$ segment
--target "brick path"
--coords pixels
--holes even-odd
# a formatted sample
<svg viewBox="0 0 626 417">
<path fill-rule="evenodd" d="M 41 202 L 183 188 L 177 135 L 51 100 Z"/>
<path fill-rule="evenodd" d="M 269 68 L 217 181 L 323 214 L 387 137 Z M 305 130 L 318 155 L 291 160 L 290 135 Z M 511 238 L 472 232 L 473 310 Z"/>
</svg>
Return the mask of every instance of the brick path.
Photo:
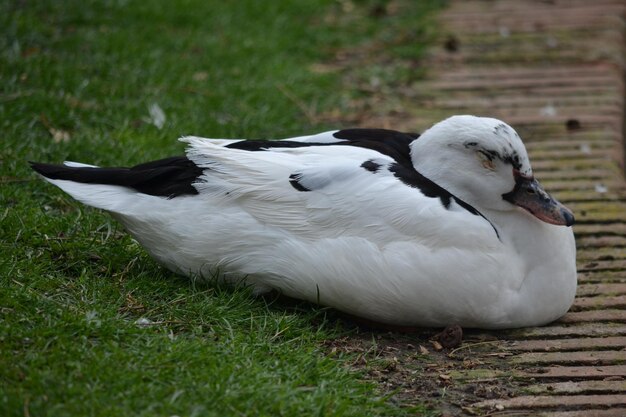
<svg viewBox="0 0 626 417">
<path fill-rule="evenodd" d="M 446 35 L 429 59 L 430 79 L 415 85 L 410 93 L 418 104 L 429 109 L 417 118 L 431 123 L 445 115 L 466 113 L 499 117 L 514 126 L 525 141 L 536 176 L 556 197 L 576 212 L 577 224 L 574 229 L 578 248 L 579 288 L 575 304 L 565 317 L 549 326 L 494 334 L 472 335 L 464 346 L 472 353 L 473 364 L 450 369 L 446 376 L 451 390 L 485 381 L 506 388 L 507 394 L 481 400 L 475 395 L 466 400 L 459 396 L 449 396 L 453 406 L 442 408 L 480 415 L 626 417 L 626 226 L 626 185 L 623 175 L 624 80 L 626 2 L 618 0 L 490 1 L 457 1 L 440 15 Z M 488 340 L 473 344 L 471 340 Z"/>
</svg>

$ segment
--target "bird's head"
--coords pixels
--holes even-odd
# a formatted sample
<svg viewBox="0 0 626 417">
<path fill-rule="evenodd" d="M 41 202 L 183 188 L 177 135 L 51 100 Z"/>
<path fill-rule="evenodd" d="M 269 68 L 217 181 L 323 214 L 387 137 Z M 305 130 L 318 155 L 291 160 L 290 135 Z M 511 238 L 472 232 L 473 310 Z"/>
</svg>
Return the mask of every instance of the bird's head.
<svg viewBox="0 0 626 417">
<path fill-rule="evenodd" d="M 526 150 L 519 136 L 512 127 L 497 119 L 464 115 L 451 117 L 436 124 L 426 131 L 412 144 L 411 154 L 414 165 L 419 172 L 456 196 L 477 208 L 501 211 L 515 210 L 521 207 L 540 220 L 550 224 L 570 226 L 574 223 L 574 217 L 571 211 L 548 194 L 534 177 Z"/>
</svg>

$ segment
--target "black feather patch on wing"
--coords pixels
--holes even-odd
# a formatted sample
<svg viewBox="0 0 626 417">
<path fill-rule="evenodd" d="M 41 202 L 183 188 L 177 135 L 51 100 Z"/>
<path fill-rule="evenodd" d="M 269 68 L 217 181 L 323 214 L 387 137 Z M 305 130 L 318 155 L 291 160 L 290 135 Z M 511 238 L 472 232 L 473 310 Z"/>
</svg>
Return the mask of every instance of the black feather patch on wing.
<svg viewBox="0 0 626 417">
<path fill-rule="evenodd" d="M 367 160 L 360 165 L 361 167 L 370 172 L 375 173 L 379 171 L 382 167 L 382 165 L 375 162 L 376 161 L 371 160 Z"/>
<path fill-rule="evenodd" d="M 413 167 L 409 168 L 396 163 L 389 166 L 389 170 L 397 178 L 405 184 L 411 187 L 419 189 L 425 196 L 433 198 L 439 198 L 444 207 L 448 210 L 453 195 L 449 192 L 417 171 Z"/>
<path fill-rule="evenodd" d="M 336 145 L 340 142 L 332 143 L 306 142 L 283 140 L 245 140 L 232 143 L 225 147 L 230 148 L 251 151 L 265 151 L 274 148 L 296 148 L 318 146 Z"/>
<path fill-rule="evenodd" d="M 302 185 L 299 181 L 301 178 L 301 174 L 297 173 L 298 174 L 291 174 L 289 177 L 289 181 L 292 187 L 297 190 L 302 192 L 306 192 L 311 191 L 310 189 Z"/>
<path fill-rule="evenodd" d="M 382 129 L 345 129 L 334 133 L 333 137 L 346 140 L 335 144 L 360 147 L 374 150 L 395 160 L 398 164 L 408 167 L 413 167 L 410 152 L 410 143 L 419 138 L 419 134 L 415 133 L 406 133 L 392 130 Z"/>
<path fill-rule="evenodd" d="M 274 148 L 294 148 L 324 146 L 352 146 L 370 149 L 392 158 L 398 163 L 404 166 L 412 167 L 409 144 L 420 136 L 416 133 L 405 133 L 397 131 L 384 129 L 346 129 L 335 132 L 333 136 L 341 141 L 334 142 L 304 142 L 284 140 L 248 140 L 232 143 L 225 147 L 251 151 L 265 151 Z"/>
<path fill-rule="evenodd" d="M 145 194 L 172 198 L 183 195 L 194 195 L 199 193 L 192 185 L 202 175 L 203 171 L 185 156 L 167 158 L 138 165 L 130 168 L 122 167 L 107 168 L 75 167 L 31 162 L 31 167 L 40 174 L 50 179 L 67 180 L 82 183 L 115 185 L 131 188 Z"/>
</svg>

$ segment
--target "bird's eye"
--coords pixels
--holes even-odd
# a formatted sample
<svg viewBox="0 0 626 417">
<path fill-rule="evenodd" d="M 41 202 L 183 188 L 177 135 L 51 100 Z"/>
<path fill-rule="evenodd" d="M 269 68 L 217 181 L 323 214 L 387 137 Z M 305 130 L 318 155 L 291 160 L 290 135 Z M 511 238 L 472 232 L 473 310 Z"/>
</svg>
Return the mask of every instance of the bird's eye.
<svg viewBox="0 0 626 417">
<path fill-rule="evenodd" d="M 496 168 L 493 156 L 492 156 L 487 153 L 483 151 L 480 150 L 475 152 L 480 161 L 483 168 L 493 171 L 496 169 Z"/>
</svg>

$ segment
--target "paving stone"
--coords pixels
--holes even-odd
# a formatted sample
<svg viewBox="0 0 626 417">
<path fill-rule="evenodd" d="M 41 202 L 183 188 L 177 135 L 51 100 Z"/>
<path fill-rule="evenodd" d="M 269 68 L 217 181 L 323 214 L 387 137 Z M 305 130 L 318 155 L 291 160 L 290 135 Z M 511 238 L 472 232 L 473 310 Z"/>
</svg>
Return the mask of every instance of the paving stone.
<svg viewBox="0 0 626 417">
<path fill-rule="evenodd" d="M 617 145 L 621 146 L 621 142 L 614 137 L 610 137 L 604 132 L 599 132 L 595 135 L 588 134 L 586 135 L 569 135 L 564 139 L 562 135 L 558 138 L 546 138 L 542 141 L 534 140 L 526 141 L 525 145 L 530 152 L 535 151 L 550 151 L 555 152 L 561 150 L 575 150 L 585 154 L 588 151 L 612 149 Z M 586 150 L 582 147 L 589 147 Z"/>
<path fill-rule="evenodd" d="M 569 324 L 563 325 L 555 323 L 548 326 L 513 330 L 506 332 L 505 335 L 509 340 L 526 341 L 542 340 L 547 344 L 552 338 L 570 337 L 574 338 L 581 337 L 595 337 L 612 336 L 617 335 L 622 336 L 626 335 L 626 324 L 614 322 L 594 323 L 583 323 Z"/>
<path fill-rule="evenodd" d="M 608 270 L 622 270 L 626 269 L 626 260 L 619 259 L 617 260 L 601 260 L 586 262 L 579 263 L 578 271 L 581 272 L 593 271 Z"/>
<path fill-rule="evenodd" d="M 463 19 L 472 18 L 487 19 L 495 17 L 508 16 L 518 13 L 529 19 L 535 16 L 544 16 L 546 11 L 550 11 L 557 14 L 561 17 L 575 15 L 581 15 L 587 17 L 592 15 L 605 16 L 611 12 L 619 11 L 623 9 L 624 5 L 620 0 L 603 1 L 595 1 L 591 4 L 587 1 L 580 0 L 576 1 L 572 0 L 550 1 L 526 1 L 526 2 L 510 0 L 505 1 L 489 2 L 471 2 L 456 4 L 454 8 L 443 12 L 443 15 L 446 20 L 454 19 L 455 17 Z"/>
<path fill-rule="evenodd" d="M 610 409 L 592 409 L 564 411 L 540 411 L 539 414 L 534 414 L 533 417 L 622 417 L 626 416 L 626 407 L 623 408 L 615 406 Z M 520 417 L 520 414 L 511 414 L 511 416 L 515 415 Z"/>
<path fill-rule="evenodd" d="M 571 191 L 575 190 L 586 191 L 593 191 L 597 192 L 597 185 L 601 184 L 609 190 L 615 190 L 621 194 L 624 190 L 623 184 L 619 180 L 603 179 L 600 181 L 590 181 L 589 179 L 575 180 L 577 179 L 569 180 L 559 179 L 555 180 L 547 179 L 540 181 L 547 191 Z M 530 158 L 533 159 L 532 152 L 530 154 Z"/>
<path fill-rule="evenodd" d="M 596 309 L 617 308 L 623 309 L 626 308 L 626 296 L 619 295 L 617 296 L 607 296 L 585 297 L 577 297 L 570 311 L 579 311 Z"/>
<path fill-rule="evenodd" d="M 533 77 L 535 78 L 547 76 L 602 76 L 620 70 L 613 65 L 605 63 L 600 63 L 577 65 L 557 65 L 544 63 L 534 67 L 509 65 L 492 65 L 484 67 L 461 68 L 452 70 L 437 74 L 437 79 L 442 80 L 448 80 L 484 78 L 489 79 L 495 75 L 511 77 Z"/>
<path fill-rule="evenodd" d="M 443 17 L 449 26 L 454 26 L 455 31 L 467 33 L 496 33 L 501 34 L 504 27 L 509 32 L 533 32 L 560 29 L 574 30 L 579 29 L 604 28 L 620 24 L 619 16 L 623 15 L 624 5 L 605 5 L 598 7 L 594 4 L 593 6 L 572 8 L 566 7 L 558 7 L 541 10 L 536 10 L 533 4 L 533 10 L 520 10 L 510 9 L 505 12 L 499 11 L 486 11 L 482 13 L 444 13 Z"/>
<path fill-rule="evenodd" d="M 454 3 L 454 7 L 443 12 L 444 17 L 450 14 L 471 13 L 475 14 L 479 13 L 490 12 L 510 13 L 511 10 L 526 11 L 530 6 L 535 10 L 554 9 L 558 10 L 565 7 L 589 7 L 589 0 L 553 0 L 547 1 L 539 0 L 522 2 L 518 0 L 498 0 L 500 1 L 482 2 L 478 2 L 462 1 Z M 623 0 L 596 0 L 592 3 L 596 8 L 608 5 L 623 5 Z"/>
<path fill-rule="evenodd" d="M 610 178 L 615 176 L 616 167 L 609 167 L 595 168 L 583 171 L 569 168 L 568 169 L 554 170 L 545 170 L 541 172 L 541 176 L 535 175 L 540 179 L 553 179 L 564 180 L 569 179 L 573 180 L 582 179 L 589 179 L 594 180 Z"/>
<path fill-rule="evenodd" d="M 447 80 L 428 82 L 423 84 L 423 88 L 433 88 L 441 90 L 448 90 L 453 89 L 459 91 L 465 90 L 498 89 L 508 90 L 513 89 L 524 89 L 548 86 L 556 87 L 561 86 L 567 87 L 578 86 L 586 88 L 591 87 L 597 88 L 601 86 L 610 91 L 615 89 L 615 81 L 613 77 L 604 73 L 593 75 L 559 75 L 538 77 L 537 74 L 531 73 L 527 76 L 513 76 L 507 75 L 503 76 L 496 73 L 489 77 L 473 79 L 467 79 Z"/>
<path fill-rule="evenodd" d="M 595 169 L 604 166 L 610 167 L 610 166 L 614 165 L 614 161 L 607 157 L 597 158 L 582 157 L 578 158 L 565 159 L 558 161 L 545 161 L 541 160 L 532 162 L 533 170 L 542 172 L 549 171 L 573 169 L 581 170 L 588 169 Z"/>
<path fill-rule="evenodd" d="M 576 224 L 574 227 L 574 231 L 581 236 L 586 235 L 608 235 L 606 234 L 615 235 L 626 235 L 626 224 L 617 222 L 619 223 L 606 223 Z"/>
<path fill-rule="evenodd" d="M 607 283 L 624 282 L 626 279 L 626 271 L 588 271 L 586 272 L 582 272 L 578 274 L 578 283 Z M 598 250 L 606 249 L 602 245 Z M 578 241 L 584 240 L 582 237 Z M 590 249 L 594 249 L 593 247 Z"/>
<path fill-rule="evenodd" d="M 589 249 L 582 247 L 577 250 L 577 258 L 579 262 L 606 259 L 622 259 L 626 258 L 626 248 L 614 247 L 608 247 Z M 604 232 L 595 233 L 595 235 L 599 234 L 624 235 L 623 230 L 617 230 L 614 232 L 608 230 Z M 583 273 L 579 275 L 585 276 L 589 274 Z M 578 235 L 582 237 L 582 234 Z"/>
<path fill-rule="evenodd" d="M 623 283 L 601 284 L 579 284 L 577 290 L 577 296 L 581 297 L 583 296 L 606 295 L 626 295 L 626 278 Z"/>
<path fill-rule="evenodd" d="M 530 385 L 522 390 L 529 394 L 548 394 L 552 395 L 565 394 L 581 394 L 604 393 L 613 393 L 626 392 L 626 380 L 609 381 L 601 380 L 595 380 L 591 381 L 576 381 L 558 382 Z"/>
<path fill-rule="evenodd" d="M 593 337 L 579 338 L 561 339 L 521 340 L 514 342 L 506 347 L 508 350 L 521 351 L 563 351 L 591 349 L 626 348 L 626 337 L 612 336 L 614 337 Z"/>
<path fill-rule="evenodd" d="M 496 95 L 489 97 L 477 97 L 470 92 L 464 91 L 453 91 L 447 95 L 433 94 L 429 106 L 447 109 L 471 109 L 483 111 L 498 108 L 508 109 L 533 108 L 545 111 L 547 106 L 554 106 L 557 112 L 561 109 L 577 112 L 589 110 L 596 111 L 603 108 L 613 111 L 617 111 L 622 108 L 622 102 L 613 90 L 606 93 L 598 93 L 591 97 L 569 96 L 552 98 L 528 95 L 520 95 L 514 91 L 506 92 L 500 92 Z M 427 94 L 427 90 L 420 93 Z M 409 93 L 407 97 L 413 97 Z"/>
<path fill-rule="evenodd" d="M 561 351 L 557 352 L 538 352 L 522 353 L 511 358 L 511 363 L 526 364 L 542 364 L 546 363 L 555 364 L 587 364 L 606 365 L 622 363 L 626 360 L 626 351 L 584 351 L 566 352 Z"/>
<path fill-rule="evenodd" d="M 473 405 L 473 407 L 482 408 L 495 408 L 496 405 L 500 405 L 507 409 L 513 408 L 517 409 L 540 408 L 572 407 L 593 405 L 594 406 L 622 406 L 626 404 L 626 394 L 608 394 L 606 395 L 580 395 L 566 396 L 562 395 L 546 396 L 523 396 L 506 399 L 498 399 L 482 401 Z"/>
<path fill-rule="evenodd" d="M 571 115 L 559 115 L 552 117 L 543 116 L 539 114 L 534 115 L 514 115 L 509 117 L 511 126 L 519 126 L 541 124 L 555 124 L 562 128 L 573 117 L 583 126 L 587 125 L 591 126 L 595 125 L 608 126 L 613 126 L 618 129 L 622 120 L 621 116 L 613 115 L 595 115 L 591 114 Z M 533 94 L 532 90 L 529 94 Z"/>
<path fill-rule="evenodd" d="M 626 322 L 626 310 L 612 309 L 604 309 L 602 310 L 596 310 L 576 312 L 569 312 L 564 316 L 557 321 L 563 323 L 595 322 L 613 321 Z"/>
<path fill-rule="evenodd" d="M 603 223 L 622 223 L 626 221 L 626 204 L 623 202 L 607 202 L 604 204 L 600 204 L 596 202 L 574 202 L 568 205 L 569 208 L 574 211 L 577 221 L 582 224 Z"/>
<path fill-rule="evenodd" d="M 584 247 L 588 248 L 597 247 L 602 248 L 607 246 L 622 247 L 626 247 L 626 238 L 621 236 L 604 236 L 598 237 L 592 236 L 594 237 L 582 237 L 576 240 L 578 247 Z"/>
<path fill-rule="evenodd" d="M 539 85 L 537 86 L 529 86 L 520 91 L 522 89 L 512 89 L 503 91 L 495 89 L 483 92 L 484 94 L 499 95 L 509 95 L 514 94 L 539 97 L 544 97 L 548 100 L 554 97 L 559 97 L 564 100 L 572 99 L 575 97 L 585 96 L 590 97 L 599 96 L 605 99 L 611 98 L 617 101 L 620 97 L 620 91 L 616 88 L 611 88 L 604 86 L 582 86 L 584 85 L 546 86 Z M 425 88 L 418 93 L 416 93 L 416 97 L 425 96 L 430 96 L 436 98 L 441 96 L 450 97 L 455 97 L 460 95 L 467 94 L 467 90 L 454 91 L 444 91 L 433 88 Z"/>
<path fill-rule="evenodd" d="M 598 183 L 593 185 L 604 191 L 590 190 L 553 190 L 547 187 L 546 189 L 552 196 L 564 204 L 568 205 L 574 202 L 605 202 L 609 200 L 619 201 L 626 198 L 626 190 L 620 188 L 615 190 L 609 189 L 601 183 Z"/>
<path fill-rule="evenodd" d="M 598 379 L 603 379 L 609 377 L 626 377 L 626 365 L 608 365 L 606 366 L 559 366 L 539 368 L 537 370 L 521 371 L 515 374 L 518 377 L 533 378 L 537 379 L 560 378 Z"/>
</svg>

